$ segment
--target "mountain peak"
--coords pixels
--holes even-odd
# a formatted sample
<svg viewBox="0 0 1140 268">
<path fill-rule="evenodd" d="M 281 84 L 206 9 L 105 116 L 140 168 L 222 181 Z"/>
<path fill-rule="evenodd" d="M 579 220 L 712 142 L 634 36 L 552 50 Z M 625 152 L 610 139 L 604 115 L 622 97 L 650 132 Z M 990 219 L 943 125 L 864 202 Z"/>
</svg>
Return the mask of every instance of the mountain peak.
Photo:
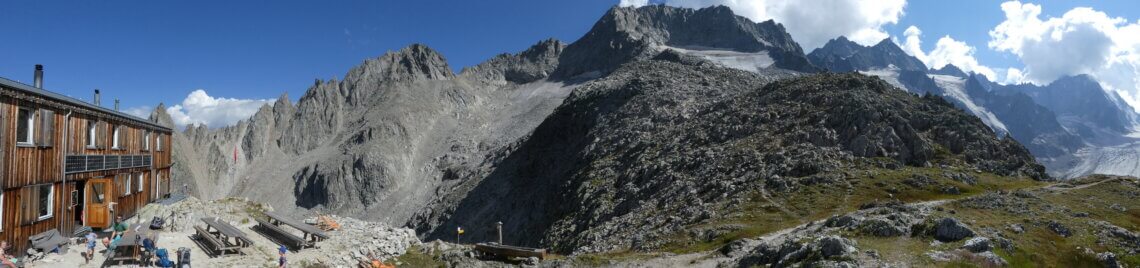
<svg viewBox="0 0 1140 268">
<path fill-rule="evenodd" d="M 895 51 L 899 52 L 903 52 L 903 50 L 889 38 L 885 38 L 873 46 L 871 47 L 874 48 L 879 49 L 881 50 L 895 52 Z"/>
<path fill-rule="evenodd" d="M 443 56 L 433 49 L 425 45 L 416 43 L 394 52 L 389 51 L 378 58 L 366 60 L 363 64 L 352 69 L 345 77 L 345 81 L 354 81 L 365 78 L 387 81 L 439 80 L 445 80 L 455 77 Z"/>
<path fill-rule="evenodd" d="M 918 59 L 906 53 L 889 38 L 883 40 L 871 47 L 862 46 L 842 36 L 831 40 L 823 47 L 812 52 L 808 57 L 814 64 L 832 71 L 842 72 L 883 68 L 887 68 L 893 65 L 901 70 L 910 71 L 927 71 L 926 66 Z"/>
<path fill-rule="evenodd" d="M 929 71 L 932 74 L 948 75 L 953 76 L 965 78 L 969 75 L 956 66 L 952 64 L 948 64 L 939 69 Z"/>
<path fill-rule="evenodd" d="M 718 6 L 695 9 L 656 5 L 639 7 L 614 7 L 595 23 L 588 33 L 567 47 L 561 58 L 555 77 L 568 78 L 594 72 L 605 74 L 627 62 L 649 59 L 658 53 L 662 47 L 697 47 L 744 52 L 755 52 L 766 51 L 775 61 L 776 67 L 792 70 L 812 72 L 818 70 L 803 57 L 803 51 L 781 25 L 771 21 L 757 23 L 737 15 L 728 7 Z"/>
</svg>

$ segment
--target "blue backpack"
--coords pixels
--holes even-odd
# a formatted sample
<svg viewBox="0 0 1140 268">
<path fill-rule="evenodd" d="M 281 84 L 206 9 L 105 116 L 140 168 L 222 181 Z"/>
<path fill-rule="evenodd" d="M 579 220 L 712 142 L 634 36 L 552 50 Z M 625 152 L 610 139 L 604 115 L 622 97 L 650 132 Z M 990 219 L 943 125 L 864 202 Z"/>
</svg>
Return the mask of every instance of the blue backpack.
<svg viewBox="0 0 1140 268">
<path fill-rule="evenodd" d="M 165 248 L 161 248 L 156 251 L 155 254 L 158 259 L 157 264 L 157 266 L 162 267 L 173 267 L 174 263 L 169 258 L 167 250 Z"/>
</svg>

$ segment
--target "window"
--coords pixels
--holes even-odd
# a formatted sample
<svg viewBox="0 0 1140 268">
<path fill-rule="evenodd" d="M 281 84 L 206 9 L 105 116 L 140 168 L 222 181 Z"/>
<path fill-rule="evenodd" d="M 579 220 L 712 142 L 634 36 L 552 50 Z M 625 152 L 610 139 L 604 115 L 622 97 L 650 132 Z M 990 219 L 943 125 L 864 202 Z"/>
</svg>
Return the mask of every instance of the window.
<svg viewBox="0 0 1140 268">
<path fill-rule="evenodd" d="M 93 193 L 88 194 L 90 200 L 92 204 L 104 204 L 106 198 L 105 194 L 106 190 L 104 188 L 106 183 L 92 183 L 92 189 Z"/>
<path fill-rule="evenodd" d="M 120 138 L 121 126 L 116 126 L 113 128 L 112 139 L 112 149 L 121 149 Z"/>
<path fill-rule="evenodd" d="M 34 115 L 30 109 L 20 108 L 18 112 L 17 125 L 17 138 L 18 144 L 26 145 L 30 145 L 34 144 Z"/>
<path fill-rule="evenodd" d="M 96 132 L 97 126 L 97 122 L 93 120 L 87 122 L 87 147 L 89 147 L 93 148 L 97 146 L 97 130 Z"/>
<path fill-rule="evenodd" d="M 143 136 L 144 143 L 143 141 L 143 150 L 145 151 L 149 151 L 151 142 L 150 143 L 151 137 L 151 133 L 148 131 L 147 130 Z"/>
<path fill-rule="evenodd" d="M 53 210 L 54 196 L 54 188 L 52 184 L 45 184 L 35 187 L 39 187 L 38 192 L 38 203 L 39 201 L 38 210 L 38 220 L 43 220 L 52 217 Z"/>
<path fill-rule="evenodd" d="M 164 136 L 160 134 L 161 135 L 157 135 L 156 144 L 156 150 L 158 151 L 162 151 L 162 141 Z"/>
<path fill-rule="evenodd" d="M 123 196 L 129 195 L 131 192 L 131 182 L 132 176 L 128 175 L 130 174 L 125 174 L 125 176 L 121 176 L 124 178 L 123 187 L 124 193 L 123 191 Z"/>
<path fill-rule="evenodd" d="M 137 176 L 138 185 L 137 186 L 137 192 L 143 192 L 144 186 L 145 188 L 144 181 L 144 174 L 142 173 L 138 173 Z"/>
</svg>

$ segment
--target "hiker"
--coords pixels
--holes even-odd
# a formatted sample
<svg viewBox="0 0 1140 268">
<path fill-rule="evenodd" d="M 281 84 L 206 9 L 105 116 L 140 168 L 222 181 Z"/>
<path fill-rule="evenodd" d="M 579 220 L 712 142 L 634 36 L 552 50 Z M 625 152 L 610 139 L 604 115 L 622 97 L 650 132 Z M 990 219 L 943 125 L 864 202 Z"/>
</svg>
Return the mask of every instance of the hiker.
<svg viewBox="0 0 1140 268">
<path fill-rule="evenodd" d="M 15 257 L 8 254 L 8 250 L 11 248 L 7 241 L 0 241 L 0 265 L 3 265 L 4 267 L 17 268 L 18 266 L 14 263 Z"/>
<path fill-rule="evenodd" d="M 125 221 L 124 223 L 122 216 L 116 216 L 116 221 L 113 226 L 113 231 L 111 237 L 115 240 L 119 239 L 127 230 L 129 226 Z"/>
<path fill-rule="evenodd" d="M 95 251 L 96 241 L 98 240 L 97 236 L 93 231 L 89 231 L 85 236 L 87 249 L 85 259 L 85 263 L 89 263 L 93 258 Z"/>
<path fill-rule="evenodd" d="M 279 247 L 279 268 L 283 268 L 287 267 L 287 257 L 286 259 L 287 248 L 283 245 Z"/>
</svg>

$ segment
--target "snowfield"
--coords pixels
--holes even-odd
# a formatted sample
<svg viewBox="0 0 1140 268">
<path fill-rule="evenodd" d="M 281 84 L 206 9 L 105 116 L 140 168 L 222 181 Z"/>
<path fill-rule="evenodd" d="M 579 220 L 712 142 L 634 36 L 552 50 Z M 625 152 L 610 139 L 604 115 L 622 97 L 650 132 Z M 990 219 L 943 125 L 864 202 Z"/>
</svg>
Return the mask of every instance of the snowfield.
<svg viewBox="0 0 1140 268">
<path fill-rule="evenodd" d="M 965 82 L 965 78 L 947 75 L 928 75 L 935 81 L 936 85 L 944 91 L 944 96 L 953 99 L 964 109 L 978 117 L 987 125 L 992 129 L 1000 136 L 1009 133 L 1008 129 L 1003 122 L 998 119 L 995 115 L 984 107 L 977 105 L 965 91 L 964 86 Z"/>
<path fill-rule="evenodd" d="M 701 57 L 703 58 L 730 68 L 754 72 L 771 67 L 776 61 L 771 57 L 767 51 L 751 52 L 742 52 L 726 49 L 703 47 L 687 47 L 683 48 L 667 46 L 663 46 L 660 50 L 671 49 L 689 55 Z"/>
</svg>

